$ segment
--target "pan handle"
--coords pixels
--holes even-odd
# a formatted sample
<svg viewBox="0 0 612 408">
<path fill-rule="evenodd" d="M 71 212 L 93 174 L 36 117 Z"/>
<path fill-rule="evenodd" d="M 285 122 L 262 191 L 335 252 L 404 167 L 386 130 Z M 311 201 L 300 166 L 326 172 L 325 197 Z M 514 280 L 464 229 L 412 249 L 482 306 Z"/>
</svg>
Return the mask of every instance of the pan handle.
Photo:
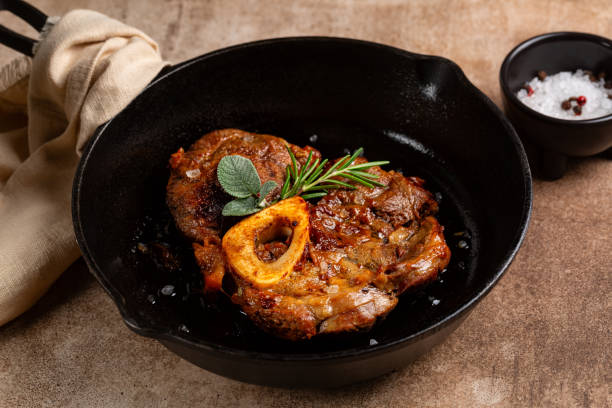
<svg viewBox="0 0 612 408">
<path fill-rule="evenodd" d="M 0 11 L 5 10 L 19 17 L 35 29 L 40 32 L 44 27 L 48 17 L 38 9 L 22 0 L 0 0 Z M 31 57 L 33 56 L 33 50 L 36 40 L 29 38 L 0 25 L 0 43 L 5 45 L 21 53 Z"/>
</svg>

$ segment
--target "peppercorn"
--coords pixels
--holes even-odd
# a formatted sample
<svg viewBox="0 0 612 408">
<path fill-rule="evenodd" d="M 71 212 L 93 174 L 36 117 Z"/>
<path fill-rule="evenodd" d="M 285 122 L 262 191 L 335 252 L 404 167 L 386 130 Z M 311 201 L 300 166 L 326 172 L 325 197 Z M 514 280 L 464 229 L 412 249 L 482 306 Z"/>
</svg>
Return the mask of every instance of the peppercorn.
<svg viewBox="0 0 612 408">
<path fill-rule="evenodd" d="M 577 99 L 577 103 L 581 106 L 583 106 L 587 101 L 586 97 L 581 95 Z"/>
<path fill-rule="evenodd" d="M 539 80 L 543 81 L 547 76 L 547 73 L 545 71 L 541 70 L 539 71 L 538 71 L 537 75 L 539 79 Z"/>
<path fill-rule="evenodd" d="M 571 102 L 568 100 L 564 100 L 561 105 L 562 109 L 567 110 L 569 110 L 571 107 Z"/>
<path fill-rule="evenodd" d="M 529 85 L 528 84 L 524 84 L 521 88 L 522 89 L 524 89 L 527 93 L 528 96 L 532 96 L 534 92 L 533 88 Z"/>
<path fill-rule="evenodd" d="M 596 76 L 592 74 L 589 75 L 589 80 L 592 82 L 598 82 L 598 80 Z"/>
<path fill-rule="evenodd" d="M 574 112 L 576 116 L 581 115 L 582 111 L 582 108 L 579 106 L 574 106 L 573 109 Z"/>
</svg>

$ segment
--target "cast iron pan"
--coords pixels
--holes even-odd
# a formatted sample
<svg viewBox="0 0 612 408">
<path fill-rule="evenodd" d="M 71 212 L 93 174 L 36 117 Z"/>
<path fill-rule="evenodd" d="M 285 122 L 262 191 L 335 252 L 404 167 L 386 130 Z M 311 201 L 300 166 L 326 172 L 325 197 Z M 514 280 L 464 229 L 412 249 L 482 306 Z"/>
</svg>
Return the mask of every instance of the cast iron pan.
<svg viewBox="0 0 612 408">
<path fill-rule="evenodd" d="M 181 357 L 212 372 L 246 382 L 277 386 L 333 387 L 365 380 L 401 368 L 446 338 L 502 276 L 515 255 L 526 232 L 532 203 L 531 178 L 526 156 L 514 130 L 496 106 L 467 80 L 460 69 L 448 59 L 419 55 L 375 43 L 339 38 L 306 37 L 276 39 L 245 44 L 212 52 L 166 70 L 126 108 L 94 134 L 80 162 L 73 188 L 73 217 L 77 240 L 91 271 L 117 305 L 128 327 L 142 335 L 155 338 Z M 276 339 L 258 330 L 238 309 L 223 299 L 213 304 L 200 297 L 201 281 L 188 244 L 178 235 L 165 205 L 165 187 L 169 174 L 167 163 L 170 153 L 189 145 L 207 131 L 231 127 L 277 135 L 299 145 L 311 144 L 328 157 L 337 157 L 362 145 L 369 160 L 391 159 L 390 167 L 425 179 L 440 201 L 440 219 L 453 254 L 450 265 L 438 281 L 424 289 L 401 297 L 398 307 L 369 332 L 295 343 Z M 138 243 L 166 248 L 182 261 L 180 269 L 171 273 L 157 257 L 138 251 Z M 169 284 L 175 289 L 167 296 L 160 290 Z"/>
</svg>

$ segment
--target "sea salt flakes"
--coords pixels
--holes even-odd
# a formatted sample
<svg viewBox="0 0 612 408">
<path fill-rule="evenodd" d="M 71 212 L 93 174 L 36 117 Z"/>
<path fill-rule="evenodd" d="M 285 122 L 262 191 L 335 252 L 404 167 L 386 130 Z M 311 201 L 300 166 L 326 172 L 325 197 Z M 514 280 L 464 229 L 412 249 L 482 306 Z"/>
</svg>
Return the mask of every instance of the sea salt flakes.
<svg viewBox="0 0 612 408">
<path fill-rule="evenodd" d="M 193 170 L 188 170 L 185 172 L 186 176 L 190 179 L 194 179 L 199 177 L 201 173 L 199 169 L 191 169 Z"/>
<path fill-rule="evenodd" d="M 612 114 L 612 100 L 607 96 L 612 94 L 612 89 L 605 89 L 605 79 L 601 78 L 596 81 L 590 81 L 588 73 L 580 69 L 573 73 L 568 71 L 546 76 L 542 81 L 537 76 L 527 83 L 533 90 L 530 97 L 527 90 L 521 89 L 517 94 L 518 99 L 531 108 L 545 115 L 561 119 L 580 120 L 595 118 Z M 586 102 L 582 107 L 581 114 L 577 115 L 572 109 L 566 110 L 562 109 L 562 103 L 570 98 L 581 96 L 586 97 Z"/>
</svg>

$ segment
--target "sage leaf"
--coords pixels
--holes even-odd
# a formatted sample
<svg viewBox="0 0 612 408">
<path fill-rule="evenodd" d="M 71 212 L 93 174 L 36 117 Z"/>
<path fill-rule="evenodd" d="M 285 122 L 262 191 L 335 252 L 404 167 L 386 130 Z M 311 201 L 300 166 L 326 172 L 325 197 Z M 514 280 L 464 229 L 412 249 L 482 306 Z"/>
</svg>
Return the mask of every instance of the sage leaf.
<svg viewBox="0 0 612 408">
<path fill-rule="evenodd" d="M 249 196 L 250 197 L 236 199 L 227 203 L 224 207 L 222 211 L 222 216 L 242 216 L 252 214 L 259 211 L 261 208 L 257 207 L 257 201 L 255 197 Z"/>
<path fill-rule="evenodd" d="M 259 193 L 261 199 L 265 199 L 268 194 L 275 188 L 276 188 L 278 184 L 273 180 L 269 180 L 263 184 Z"/>
<path fill-rule="evenodd" d="M 220 183 L 224 190 L 229 194 L 237 198 L 246 198 L 252 195 L 256 195 L 259 191 L 261 186 L 261 181 L 256 169 L 251 160 L 238 155 L 224 156 L 220 161 L 217 168 L 217 176 Z"/>
</svg>

